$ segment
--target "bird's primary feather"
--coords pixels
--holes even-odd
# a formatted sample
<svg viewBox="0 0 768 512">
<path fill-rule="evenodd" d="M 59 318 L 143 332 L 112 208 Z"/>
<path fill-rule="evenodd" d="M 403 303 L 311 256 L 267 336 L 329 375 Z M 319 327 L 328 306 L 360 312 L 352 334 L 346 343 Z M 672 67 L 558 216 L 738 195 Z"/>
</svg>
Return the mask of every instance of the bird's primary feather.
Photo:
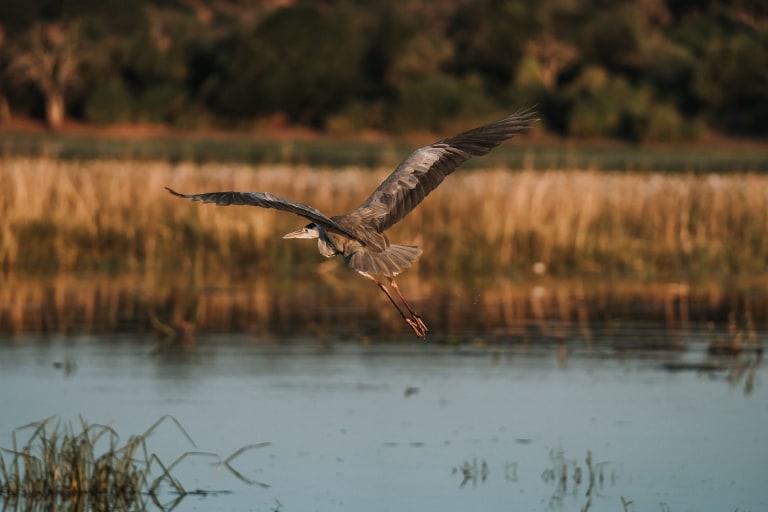
<svg viewBox="0 0 768 512">
<path fill-rule="evenodd" d="M 411 211 L 454 170 L 472 157 L 485 155 L 502 142 L 527 129 L 536 121 L 535 112 L 531 110 L 521 110 L 493 123 L 461 133 L 416 150 L 396 168 L 357 209 L 338 220 L 341 222 L 347 218 L 359 219 L 358 224 L 381 233 L 401 220 Z"/>
<path fill-rule="evenodd" d="M 164 187 L 171 193 L 176 196 L 206 203 L 213 203 L 220 206 L 237 205 L 245 205 L 276 209 L 293 213 L 352 237 L 356 236 L 315 208 L 305 204 L 289 200 L 269 193 L 259 192 L 218 192 L 195 194 L 181 194 L 168 187 Z"/>
</svg>

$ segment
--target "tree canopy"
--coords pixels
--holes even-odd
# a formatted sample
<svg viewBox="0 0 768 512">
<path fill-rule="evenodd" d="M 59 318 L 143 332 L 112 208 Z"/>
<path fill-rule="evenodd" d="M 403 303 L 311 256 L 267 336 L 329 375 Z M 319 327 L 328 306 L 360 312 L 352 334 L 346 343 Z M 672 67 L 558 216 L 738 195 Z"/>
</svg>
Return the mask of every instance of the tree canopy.
<svg viewBox="0 0 768 512">
<path fill-rule="evenodd" d="M 393 132 L 452 128 L 494 118 L 520 106 L 536 104 L 542 115 L 541 129 L 568 136 L 653 140 L 693 139 L 707 131 L 755 137 L 768 135 L 768 6 L 760 0 L 600 0 L 588 3 L 569 0 L 406 0 L 402 2 L 345 0 L 250 1 L 246 0 L 31 0 L 0 3 L 0 110 L 20 116 L 49 117 L 59 101 L 68 116 L 90 123 L 151 122 L 186 128 L 246 127 L 269 118 L 341 133 L 370 128 Z"/>
</svg>

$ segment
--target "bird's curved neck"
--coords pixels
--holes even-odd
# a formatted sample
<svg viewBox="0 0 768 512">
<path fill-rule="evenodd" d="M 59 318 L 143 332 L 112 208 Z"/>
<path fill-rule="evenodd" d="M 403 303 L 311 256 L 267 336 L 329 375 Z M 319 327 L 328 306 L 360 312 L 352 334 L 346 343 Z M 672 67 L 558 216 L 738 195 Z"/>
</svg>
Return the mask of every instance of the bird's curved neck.
<svg viewBox="0 0 768 512">
<path fill-rule="evenodd" d="M 334 256 L 341 253 L 341 252 L 335 245 L 325 230 L 320 226 L 318 226 L 318 249 L 321 254 L 327 258 Z"/>
</svg>

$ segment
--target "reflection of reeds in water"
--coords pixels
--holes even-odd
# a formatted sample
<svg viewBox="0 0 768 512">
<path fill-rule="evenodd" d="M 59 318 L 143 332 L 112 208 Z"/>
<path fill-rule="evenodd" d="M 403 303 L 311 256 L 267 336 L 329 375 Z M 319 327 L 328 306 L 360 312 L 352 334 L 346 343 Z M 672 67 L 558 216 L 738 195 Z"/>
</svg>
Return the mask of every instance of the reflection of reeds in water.
<svg viewBox="0 0 768 512">
<path fill-rule="evenodd" d="M 358 278 L 339 261 L 320 266 L 320 274 L 287 279 L 273 276 L 250 276 L 243 280 L 205 276 L 120 274 L 113 277 L 97 276 L 88 278 L 65 274 L 34 278 L 8 274 L 0 288 L 0 334 L 45 333 L 159 333 L 163 339 L 177 338 L 186 343 L 197 333 L 248 333 L 268 339 L 274 335 L 328 336 L 357 339 L 374 334 L 404 334 L 399 316 L 369 282 Z M 506 279 L 458 284 L 413 274 L 404 274 L 401 284 L 430 323 L 432 339 L 449 343 L 472 340 L 492 343 L 523 342 L 541 339 L 560 344 L 575 339 L 589 343 L 620 334 L 625 327 L 644 322 L 675 329 L 689 327 L 692 322 L 725 322 L 733 309 L 750 315 L 753 331 L 765 328 L 768 295 L 749 294 L 749 289 L 731 290 L 714 285 L 691 286 L 626 282 L 590 282 L 541 279 L 535 282 L 520 283 Z M 628 349 L 669 348 L 676 340 L 639 336 L 634 343 L 646 344 Z"/>
<path fill-rule="evenodd" d="M 764 272 L 768 250 L 768 176 L 753 174 L 723 175 L 676 175 L 580 171 L 457 171 L 405 221 L 393 230 L 392 240 L 423 245 L 425 256 L 417 268 L 420 273 L 504 275 L 529 274 L 532 264 L 542 261 L 553 274 L 594 273 L 629 274 L 637 277 L 750 275 Z M 310 203 L 329 214 L 344 213 L 356 207 L 389 171 L 346 169 L 336 171 L 294 167 L 253 167 L 238 165 L 204 165 L 110 161 L 81 163 L 34 159 L 5 159 L 0 169 L 0 265 L 6 269 L 107 270 L 241 272 L 245 269 L 285 272 L 300 263 L 317 262 L 316 253 L 276 238 L 305 221 L 278 212 L 204 206 L 171 198 L 162 186 L 169 185 L 185 193 L 218 190 L 264 190 Z"/>
<path fill-rule="evenodd" d="M 567 459 L 562 449 L 550 451 L 551 466 L 542 473 L 542 479 L 547 483 L 555 487 L 550 503 L 554 505 L 562 505 L 566 496 L 583 496 L 588 499 L 581 510 L 590 510 L 593 498 L 600 495 L 603 488 L 609 484 L 614 485 L 617 477 L 606 462 L 594 463 L 592 453 L 588 451 L 583 465 L 576 460 Z"/>
</svg>

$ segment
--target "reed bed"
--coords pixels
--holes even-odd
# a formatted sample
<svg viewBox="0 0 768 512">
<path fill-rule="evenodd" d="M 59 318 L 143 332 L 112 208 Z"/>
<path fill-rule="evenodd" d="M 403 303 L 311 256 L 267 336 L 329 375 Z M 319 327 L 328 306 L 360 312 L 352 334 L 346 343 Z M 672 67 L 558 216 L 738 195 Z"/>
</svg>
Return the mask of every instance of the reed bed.
<svg viewBox="0 0 768 512">
<path fill-rule="evenodd" d="M 458 171 L 389 235 L 394 242 L 422 245 L 426 255 L 414 271 L 422 274 L 512 276 L 530 275 L 534 267 L 555 275 L 617 275 L 644 278 L 753 276 L 766 274 L 768 254 L 768 176 L 753 173 L 693 175 L 582 170 L 516 171 L 497 170 Z M 91 270 L 206 273 L 291 272 L 317 264 L 319 256 L 304 244 L 280 240 L 278 236 L 306 222 L 281 212 L 195 204 L 169 196 L 163 187 L 167 185 L 185 193 L 219 190 L 262 190 L 310 203 L 330 215 L 352 211 L 378 184 L 391 169 L 318 169 L 306 167 L 229 165 L 117 161 L 62 162 L 46 159 L 7 158 L 0 161 L 0 266 L 19 272 Z"/>
<path fill-rule="evenodd" d="M 163 422 L 172 421 L 187 441 L 194 447 L 194 442 L 176 419 L 170 416 L 163 416 L 142 434 L 132 436 L 121 445 L 117 431 L 108 426 L 88 423 L 81 417 L 79 430 L 54 418 L 31 423 L 13 430 L 13 446 L 0 451 L 0 499 L 9 502 L 24 502 L 23 509 L 34 509 L 36 504 L 45 503 L 39 509 L 56 510 L 145 510 L 149 498 L 160 507 L 161 486 L 169 485 L 175 495 L 172 505 L 188 493 L 172 472 L 179 463 L 190 455 L 201 455 L 218 459 L 219 465 L 227 469 L 240 480 L 262 486 L 267 485 L 249 480 L 231 466 L 232 461 L 247 451 L 269 445 L 264 443 L 242 447 L 224 461 L 215 454 L 203 452 L 186 452 L 169 464 L 148 450 L 147 439 Z M 27 442 L 20 445 L 16 435 L 25 431 L 32 432 Z M 84 500 L 91 500 L 87 507 Z"/>
</svg>

